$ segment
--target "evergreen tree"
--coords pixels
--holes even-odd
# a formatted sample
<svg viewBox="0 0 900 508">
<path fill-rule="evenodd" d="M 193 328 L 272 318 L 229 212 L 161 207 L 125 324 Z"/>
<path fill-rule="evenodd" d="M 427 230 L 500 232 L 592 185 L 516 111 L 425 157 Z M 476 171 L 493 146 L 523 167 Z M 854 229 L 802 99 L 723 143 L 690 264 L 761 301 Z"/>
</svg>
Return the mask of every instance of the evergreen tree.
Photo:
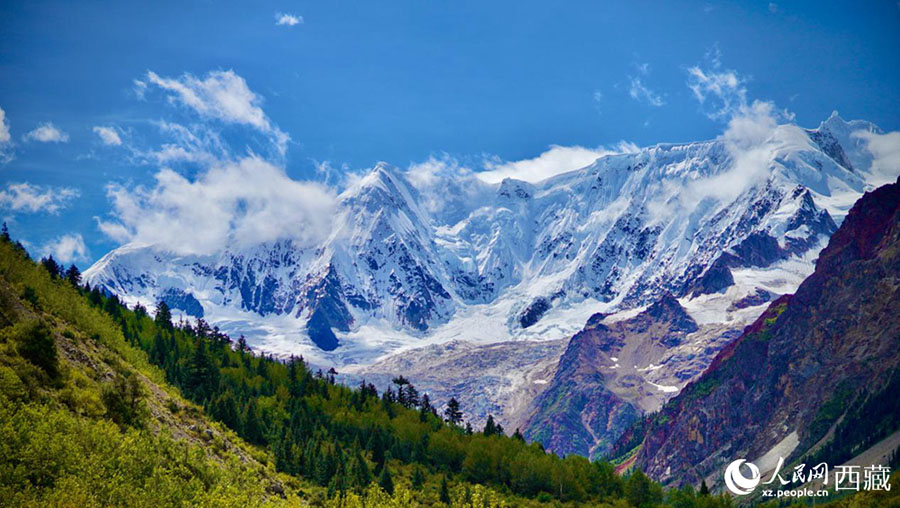
<svg viewBox="0 0 900 508">
<path fill-rule="evenodd" d="M 411 408 L 419 406 L 419 395 L 418 390 L 411 384 L 406 385 L 405 393 L 406 407 Z"/>
<path fill-rule="evenodd" d="M 701 484 L 699 491 L 699 495 L 702 496 L 708 496 L 710 495 L 710 491 L 704 479 Z"/>
<path fill-rule="evenodd" d="M 19 338 L 18 350 L 21 355 L 30 362 L 41 369 L 52 379 L 56 379 L 60 376 L 58 355 L 54 340 L 50 330 L 45 323 L 35 321 L 25 326 L 23 331 Z"/>
<path fill-rule="evenodd" d="M 653 506 L 662 500 L 662 492 L 661 488 L 658 484 L 654 484 L 642 471 L 636 470 L 628 479 L 625 483 L 624 491 L 626 500 L 634 506 L 638 508 L 643 508 Z"/>
<path fill-rule="evenodd" d="M 517 427 L 512 437 L 517 440 L 524 442 L 525 440 L 524 436 L 523 435 Z"/>
<path fill-rule="evenodd" d="M 156 325 L 165 329 L 173 329 L 172 320 L 172 315 L 169 306 L 164 301 L 160 300 L 156 305 L 155 320 Z"/>
<path fill-rule="evenodd" d="M 81 273 L 77 267 L 72 263 L 65 273 L 65 277 L 68 281 L 73 286 L 77 288 L 81 285 L 82 279 Z"/>
<path fill-rule="evenodd" d="M 462 421 L 463 412 L 461 412 L 459 402 L 455 398 L 451 398 L 448 402 L 444 413 L 446 421 L 454 425 L 459 425 Z"/>
<path fill-rule="evenodd" d="M 98 287 L 94 287 L 90 292 L 89 296 L 89 300 L 92 305 L 96 307 L 100 307 L 103 303 L 103 299 L 102 294 Z"/>
<path fill-rule="evenodd" d="M 427 422 L 428 414 L 433 411 L 430 399 L 427 393 L 424 393 L 421 400 L 420 409 L 420 422 Z"/>
<path fill-rule="evenodd" d="M 265 430 L 263 422 L 260 417 L 255 398 L 251 398 L 246 407 L 243 419 L 243 434 L 249 442 L 256 444 L 265 444 Z"/>
<path fill-rule="evenodd" d="M 59 278 L 61 273 L 61 268 L 54 259 L 52 255 L 49 256 L 41 260 L 42 265 L 50 275 L 52 279 Z"/>
<path fill-rule="evenodd" d="M 371 450 L 373 462 L 380 468 L 385 462 L 386 458 L 385 451 L 386 453 L 386 448 L 381 436 L 380 432 L 376 430 L 373 432 L 367 445 L 367 449 Z"/>
<path fill-rule="evenodd" d="M 193 394 L 198 400 L 203 400 L 212 396 L 218 387 L 218 370 L 213 361 L 206 341 L 198 336 L 195 341 L 194 353 L 189 364 L 187 373 L 186 386 L 188 392 Z"/>
<path fill-rule="evenodd" d="M 493 435 L 497 433 L 497 427 L 494 421 L 493 416 L 489 414 L 484 428 L 483 433 L 486 437 Z"/>
<path fill-rule="evenodd" d="M 0 227 L 0 241 L 6 243 L 10 243 L 11 239 L 8 228 L 7 224 L 5 221 L 2 223 L 2 227 Z"/>
<path fill-rule="evenodd" d="M 102 400 L 106 408 L 108 417 L 121 426 L 142 427 L 146 416 L 146 405 L 144 401 L 144 390 L 138 379 L 137 375 L 126 370 L 123 374 L 116 375 L 111 386 L 106 387 L 102 394 Z"/>
<path fill-rule="evenodd" d="M 441 484 L 439 498 L 440 496 L 440 501 L 449 506 L 451 503 L 451 499 L 449 489 L 449 485 L 446 476 L 443 476 Z"/>
<path fill-rule="evenodd" d="M 240 421 L 237 405 L 234 395 L 229 389 L 223 393 L 216 399 L 211 408 L 212 416 L 220 421 L 228 427 L 232 429 L 238 429 Z"/>
<path fill-rule="evenodd" d="M 351 471 L 353 478 L 354 484 L 359 491 L 365 490 L 372 481 L 372 477 L 371 472 L 367 463 L 363 457 L 359 449 L 357 449 L 353 464 Z"/>
<path fill-rule="evenodd" d="M 421 467 L 420 466 L 416 466 L 413 473 L 411 481 L 413 489 L 420 489 L 425 483 L 426 479 Z"/>
<path fill-rule="evenodd" d="M 389 469 L 386 464 L 382 469 L 379 478 L 378 483 L 381 488 L 389 494 L 393 494 L 394 488 L 393 480 L 389 471 Z"/>
</svg>

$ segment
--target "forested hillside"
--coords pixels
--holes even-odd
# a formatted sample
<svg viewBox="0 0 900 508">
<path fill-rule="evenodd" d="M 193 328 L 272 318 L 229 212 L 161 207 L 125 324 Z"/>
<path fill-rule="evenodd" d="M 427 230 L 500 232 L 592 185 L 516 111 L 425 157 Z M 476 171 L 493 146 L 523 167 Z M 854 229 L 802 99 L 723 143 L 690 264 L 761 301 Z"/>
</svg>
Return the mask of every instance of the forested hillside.
<svg viewBox="0 0 900 508">
<path fill-rule="evenodd" d="M 81 285 L 77 268 L 64 269 L 51 259 L 35 262 L 4 232 L 0 246 L 0 496 L 11 505 L 170 505 L 177 504 L 230 505 L 301 504 L 344 506 L 528 506 L 532 505 L 651 506 L 666 502 L 687 506 L 727 506 L 726 500 L 697 493 L 691 487 L 667 493 L 640 472 L 621 478 L 610 464 L 574 456 L 559 458 L 491 424 L 477 433 L 463 424 L 464 407 L 439 411 L 405 379 L 397 377 L 395 388 L 380 394 L 369 384 L 353 389 L 335 383 L 333 373 L 312 372 L 300 358 L 284 362 L 251 353 L 242 339 L 234 341 L 202 321 L 173 323 L 164 304 L 152 316 L 143 308 L 128 309 L 115 297 Z"/>
</svg>

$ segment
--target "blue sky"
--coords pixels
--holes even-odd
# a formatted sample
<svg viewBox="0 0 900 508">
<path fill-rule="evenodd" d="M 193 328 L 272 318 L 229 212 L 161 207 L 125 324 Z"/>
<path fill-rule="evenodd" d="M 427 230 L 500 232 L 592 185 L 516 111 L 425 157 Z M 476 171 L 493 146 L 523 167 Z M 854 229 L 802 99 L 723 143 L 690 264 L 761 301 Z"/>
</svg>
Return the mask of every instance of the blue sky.
<svg viewBox="0 0 900 508">
<path fill-rule="evenodd" d="M 188 183 L 203 176 L 209 163 L 249 152 L 273 163 L 291 180 L 338 183 L 342 173 L 359 171 L 383 160 L 402 168 L 434 158 L 452 159 L 474 170 L 535 158 L 555 145 L 603 151 L 624 141 L 638 145 L 711 139 L 721 133 L 728 114 L 718 114 L 723 97 L 709 95 L 713 81 L 703 81 L 703 103 L 691 87 L 702 76 L 737 79 L 732 91 L 787 111 L 799 125 L 814 127 L 836 109 L 845 118 L 864 118 L 891 132 L 900 129 L 900 5 L 896 2 L 569 2 L 551 5 L 544 2 L 415 1 L 399 2 L 4 2 L 0 9 L 0 105 L 4 115 L 0 138 L 0 214 L 35 254 L 53 252 L 84 267 L 129 237 L 103 225 L 128 211 L 122 201 L 139 185 L 151 190 L 163 167 L 170 167 Z"/>
</svg>

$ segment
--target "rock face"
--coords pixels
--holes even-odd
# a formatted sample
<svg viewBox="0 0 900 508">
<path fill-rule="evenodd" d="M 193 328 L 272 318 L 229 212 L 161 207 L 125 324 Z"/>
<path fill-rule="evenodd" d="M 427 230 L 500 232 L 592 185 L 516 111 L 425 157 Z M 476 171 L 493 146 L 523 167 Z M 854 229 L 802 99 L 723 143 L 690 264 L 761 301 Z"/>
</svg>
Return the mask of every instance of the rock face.
<svg viewBox="0 0 900 508">
<path fill-rule="evenodd" d="M 852 132 L 878 129 L 867 122 L 845 122 L 835 115 L 817 129 L 807 130 L 791 125 L 780 126 L 764 145 L 766 173 L 751 185 L 723 192 L 714 185 L 731 171 L 735 157 L 724 140 L 674 145 L 658 145 L 631 153 L 603 157 L 587 167 L 532 184 L 510 179 L 494 185 L 459 175 L 440 177 L 438 198 L 410 175 L 381 163 L 339 195 L 333 234 L 319 245 L 300 245 L 288 239 L 254 246 L 223 246 L 222 251 L 204 255 L 179 255 L 155 245 L 125 245 L 106 255 L 84 274 L 89 283 L 120 295 L 127 302 L 141 301 L 150 308 L 157 299 L 170 298 L 187 314 L 200 314 L 226 331 L 246 334 L 252 345 L 281 354 L 296 353 L 341 366 L 364 362 L 449 329 L 465 328 L 467 333 L 448 333 L 440 337 L 502 341 L 523 338 L 561 339 L 574 333 L 592 311 L 612 312 L 651 304 L 667 293 L 679 298 L 728 293 L 750 269 L 766 274 L 789 260 L 801 278 L 811 271 L 811 262 L 854 199 L 865 190 L 871 159 Z M 503 323 L 503 329 L 490 328 L 490 337 L 481 323 Z"/>
<path fill-rule="evenodd" d="M 542 297 L 538 297 L 522 311 L 519 317 L 519 323 L 522 328 L 527 328 L 538 322 L 545 312 L 546 313 L 550 308 L 550 303 L 547 298 Z"/>
<path fill-rule="evenodd" d="M 572 337 L 547 388 L 535 400 L 524 433 L 527 438 L 541 442 L 545 448 L 560 454 L 574 453 L 589 456 L 604 455 L 620 435 L 646 411 L 658 409 L 664 400 L 678 391 L 681 385 L 699 371 L 697 365 L 705 366 L 704 353 L 694 345 L 701 329 L 673 296 L 666 294 L 634 317 L 614 322 L 607 322 L 602 315 L 592 316 L 583 330 Z M 695 361 L 693 372 L 688 366 L 691 362 L 674 360 L 685 353 L 693 356 Z M 700 340 L 708 346 L 729 338 L 718 340 Z M 707 362 L 712 353 L 705 353 Z"/>
<path fill-rule="evenodd" d="M 160 294 L 160 299 L 168 305 L 172 309 L 180 310 L 190 316 L 197 318 L 202 318 L 204 314 L 203 308 L 199 301 L 190 293 L 174 288 L 168 288 Z"/>
<path fill-rule="evenodd" d="M 698 484 L 704 477 L 712 485 L 720 485 L 724 464 L 739 458 L 758 459 L 774 448 L 787 462 L 811 453 L 838 463 L 861 451 L 900 425 L 896 394 L 900 353 L 900 181 L 867 193 L 854 206 L 817 260 L 815 271 L 799 287 L 793 296 L 780 296 L 741 336 L 720 352 L 703 375 L 689 385 L 644 424 L 643 430 L 633 430 L 621 440 L 617 452 L 642 441 L 635 463 L 653 477 L 665 482 Z M 828 440 L 831 435 L 842 436 L 843 443 Z M 860 443 L 850 448 L 854 438 Z"/>
</svg>

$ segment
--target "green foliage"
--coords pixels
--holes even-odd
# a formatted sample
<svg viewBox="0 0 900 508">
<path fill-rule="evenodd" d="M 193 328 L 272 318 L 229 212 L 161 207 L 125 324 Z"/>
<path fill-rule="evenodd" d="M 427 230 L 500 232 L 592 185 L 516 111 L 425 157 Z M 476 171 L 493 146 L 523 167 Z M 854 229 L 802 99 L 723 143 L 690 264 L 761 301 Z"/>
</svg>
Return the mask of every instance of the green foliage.
<svg viewBox="0 0 900 508">
<path fill-rule="evenodd" d="M 659 485 L 652 482 L 645 474 L 640 471 L 635 471 L 626 481 L 624 487 L 625 497 L 629 503 L 638 508 L 646 508 L 656 505 L 662 501 L 662 489 Z"/>
<path fill-rule="evenodd" d="M 895 368 L 882 386 L 873 387 L 858 393 L 844 413 L 843 406 L 838 406 L 838 402 L 826 401 L 819 413 L 823 415 L 821 419 L 826 423 L 837 419 L 836 414 L 843 413 L 843 417 L 835 428 L 832 438 L 803 461 L 814 464 L 825 462 L 832 464 L 840 464 L 896 431 L 900 428 L 900 397 L 896 397 L 900 389 L 900 368 Z M 852 392 L 844 385 L 836 391 L 835 398 L 840 401 L 849 400 Z"/>
<path fill-rule="evenodd" d="M 144 399 L 145 395 L 143 387 L 139 380 L 137 375 L 129 371 L 125 371 L 121 374 L 117 374 L 109 386 L 105 387 L 102 393 L 102 400 L 110 419 L 121 426 L 142 427 L 145 422 L 147 414 L 147 407 Z"/>
<path fill-rule="evenodd" d="M 844 412 L 854 394 L 849 382 L 845 379 L 835 390 L 827 401 L 820 406 L 815 416 L 809 425 L 805 439 L 803 449 L 807 449 L 821 439 Z"/>
<path fill-rule="evenodd" d="M 715 388 L 719 386 L 721 382 L 713 376 L 709 376 L 692 383 L 693 388 L 688 392 L 690 398 L 700 398 L 708 396 Z"/>
<path fill-rule="evenodd" d="M 389 470 L 388 466 L 384 465 L 379 476 L 378 484 L 383 490 L 389 494 L 393 494 L 394 490 L 394 485 L 392 477 Z"/>
<path fill-rule="evenodd" d="M 32 321 L 20 324 L 17 336 L 19 353 L 26 359 L 44 371 L 53 381 L 59 377 L 59 362 L 56 347 L 50 329 L 42 322 Z"/>
</svg>

